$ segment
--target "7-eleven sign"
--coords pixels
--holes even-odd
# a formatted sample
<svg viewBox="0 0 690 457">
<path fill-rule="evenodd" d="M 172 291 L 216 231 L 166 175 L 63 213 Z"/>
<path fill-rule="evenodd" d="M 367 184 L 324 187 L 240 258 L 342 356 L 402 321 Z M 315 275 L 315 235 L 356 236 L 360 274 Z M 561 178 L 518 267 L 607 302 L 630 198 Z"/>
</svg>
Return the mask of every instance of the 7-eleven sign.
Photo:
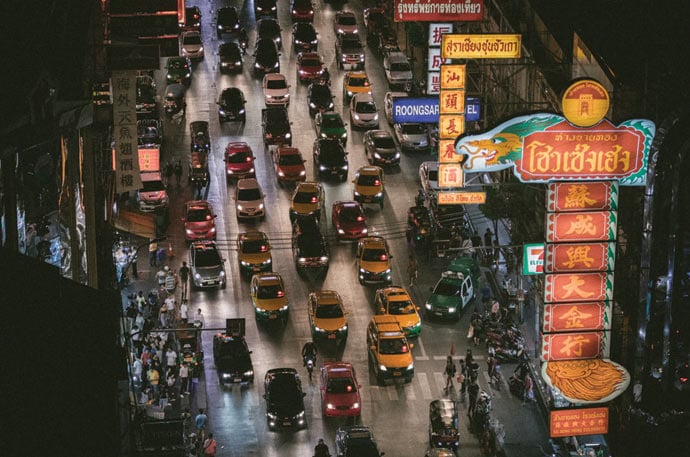
<svg viewBox="0 0 690 457">
<path fill-rule="evenodd" d="M 523 250 L 523 275 L 529 275 L 544 274 L 544 256 L 545 248 L 544 244 L 525 244 Z"/>
</svg>

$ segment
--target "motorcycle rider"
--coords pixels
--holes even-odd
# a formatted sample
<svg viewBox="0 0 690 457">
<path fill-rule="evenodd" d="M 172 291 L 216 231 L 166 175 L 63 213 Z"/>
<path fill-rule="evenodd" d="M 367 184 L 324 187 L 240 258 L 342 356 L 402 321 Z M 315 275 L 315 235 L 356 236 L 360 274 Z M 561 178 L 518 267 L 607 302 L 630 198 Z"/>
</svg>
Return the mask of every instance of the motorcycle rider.
<svg viewBox="0 0 690 457">
<path fill-rule="evenodd" d="M 317 353 L 317 347 L 313 341 L 309 341 L 304 344 L 301 352 L 303 359 L 303 366 L 306 366 L 309 359 L 315 362 Z"/>
<path fill-rule="evenodd" d="M 323 439 L 319 439 L 318 443 L 315 447 L 314 453 L 314 457 L 330 457 L 330 452 L 328 447 L 325 443 Z"/>
<path fill-rule="evenodd" d="M 243 56 L 246 55 L 246 51 L 248 44 L 248 34 L 246 30 L 247 29 L 241 28 L 238 34 L 239 44 L 242 51 Z"/>
</svg>

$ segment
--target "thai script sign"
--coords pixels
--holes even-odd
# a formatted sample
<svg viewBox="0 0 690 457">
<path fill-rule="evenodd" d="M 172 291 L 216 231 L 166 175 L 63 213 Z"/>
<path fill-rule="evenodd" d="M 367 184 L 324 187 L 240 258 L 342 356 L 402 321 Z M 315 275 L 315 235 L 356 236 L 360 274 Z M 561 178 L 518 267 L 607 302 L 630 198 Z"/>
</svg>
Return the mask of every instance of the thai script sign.
<svg viewBox="0 0 690 457">
<path fill-rule="evenodd" d="M 573 211 L 594 210 L 613 211 L 617 210 L 617 200 L 619 192 L 619 187 L 617 181 L 602 181 L 600 182 L 586 182 L 578 183 L 560 182 L 550 183 L 547 188 L 547 211 L 552 212 L 566 212 Z"/>
<path fill-rule="evenodd" d="M 615 263 L 615 242 L 605 242 L 601 243 L 571 243 L 547 244 L 544 268 L 547 273 L 561 273 L 595 271 L 613 271 Z"/>
<path fill-rule="evenodd" d="M 439 99 L 435 97 L 414 98 L 408 97 L 393 97 L 392 115 L 394 123 L 433 123 L 438 122 L 439 116 Z"/>
<path fill-rule="evenodd" d="M 545 278 L 544 303 L 564 303 L 613 300 L 613 273 L 596 272 L 596 273 L 551 274 L 546 274 Z"/>
<path fill-rule="evenodd" d="M 441 52 L 442 57 L 448 59 L 477 59 L 500 58 L 519 58 L 521 55 L 521 35 L 517 34 L 447 34 L 442 36 Z"/>
<path fill-rule="evenodd" d="M 595 358 L 602 356 L 605 337 L 603 331 L 597 332 L 574 332 L 566 333 L 546 334 L 542 335 L 542 344 L 541 357 L 543 361 L 560 360 L 573 360 Z"/>
<path fill-rule="evenodd" d="M 484 204 L 486 201 L 486 192 L 459 192 L 439 191 L 437 194 L 437 203 L 441 205 L 446 204 L 450 205 L 465 204 Z"/>
<path fill-rule="evenodd" d="M 546 242 L 552 242 L 605 241 L 614 240 L 616 235 L 616 213 L 607 211 L 600 211 L 596 212 L 550 213 L 546 215 Z"/>
<path fill-rule="evenodd" d="M 425 22 L 434 21 L 479 21 L 483 20 L 484 10 L 484 4 L 483 0 L 395 0 L 394 5 L 394 19 L 396 22 L 419 21 Z"/>
<path fill-rule="evenodd" d="M 610 330 L 611 326 L 611 319 L 612 307 L 609 301 L 602 302 L 593 302 L 566 304 L 548 304 L 544 306 L 544 310 L 542 330 L 544 333 L 567 332 L 599 331 Z"/>
<path fill-rule="evenodd" d="M 111 84 L 113 95 L 113 132 L 115 156 L 116 189 L 118 193 L 128 192 L 142 187 L 137 156 L 138 150 L 136 107 L 136 73 L 132 71 L 117 71 L 112 74 Z"/>
<path fill-rule="evenodd" d="M 461 164 L 447 163 L 439 164 L 438 175 L 438 183 L 439 187 L 463 187 L 463 172 Z"/>
<path fill-rule="evenodd" d="M 584 129 L 571 126 L 563 117 L 555 114 L 541 113 L 513 118 L 486 132 L 474 135 L 465 135 L 456 141 L 456 153 L 465 156 L 463 166 L 466 172 L 487 172 L 496 171 L 515 166 L 515 174 L 521 181 L 546 183 L 557 180 L 572 181 L 613 179 L 619 181 L 620 185 L 639 186 L 645 185 L 648 156 L 655 133 L 655 126 L 652 121 L 641 119 L 628 120 L 616 127 L 606 120 L 594 127 Z"/>
<path fill-rule="evenodd" d="M 550 411 L 550 437 L 555 438 L 573 436 L 608 434 L 609 410 L 605 407 L 597 408 L 570 409 Z"/>
<path fill-rule="evenodd" d="M 523 248 L 523 275 L 531 275 L 542 274 L 544 271 L 544 257 L 545 249 L 544 244 L 525 244 Z"/>
</svg>

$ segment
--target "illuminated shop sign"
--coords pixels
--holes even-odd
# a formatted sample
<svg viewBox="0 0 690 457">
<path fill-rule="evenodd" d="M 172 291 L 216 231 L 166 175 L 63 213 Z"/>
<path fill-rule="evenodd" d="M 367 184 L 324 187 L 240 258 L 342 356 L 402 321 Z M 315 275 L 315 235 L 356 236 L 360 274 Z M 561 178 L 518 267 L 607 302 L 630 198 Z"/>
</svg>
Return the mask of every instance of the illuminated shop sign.
<svg viewBox="0 0 690 457">
<path fill-rule="evenodd" d="M 482 59 L 519 58 L 521 55 L 521 34 L 448 34 L 442 36 L 441 51 L 442 57 L 446 59 Z"/>
<path fill-rule="evenodd" d="M 442 21 L 479 21 L 483 20 L 484 12 L 484 4 L 483 0 L 394 0 L 394 22 L 400 22 L 417 21 L 421 22 Z"/>
</svg>

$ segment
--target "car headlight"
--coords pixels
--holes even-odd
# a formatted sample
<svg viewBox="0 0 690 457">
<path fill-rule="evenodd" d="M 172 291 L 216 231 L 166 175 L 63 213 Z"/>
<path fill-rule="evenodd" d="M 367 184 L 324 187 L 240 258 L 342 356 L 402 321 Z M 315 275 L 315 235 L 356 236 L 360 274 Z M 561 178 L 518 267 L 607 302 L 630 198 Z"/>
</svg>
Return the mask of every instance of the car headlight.
<svg viewBox="0 0 690 457">
<path fill-rule="evenodd" d="M 240 263 L 241 265 L 247 267 L 245 266 L 249 266 L 252 265 L 248 262 L 242 260 L 241 262 L 240 260 Z"/>
<path fill-rule="evenodd" d="M 306 263 L 306 259 L 307 258 L 302 257 L 298 258 L 298 263 Z"/>
<path fill-rule="evenodd" d="M 381 155 L 378 153 L 374 153 L 374 158 L 379 159 L 381 159 Z"/>
<path fill-rule="evenodd" d="M 352 97 L 353 96 L 353 92 L 348 90 L 347 93 L 348 97 Z"/>
<path fill-rule="evenodd" d="M 210 230 L 211 233 L 215 233 L 216 232 L 216 228 L 214 227 L 213 226 Z"/>
<path fill-rule="evenodd" d="M 358 28 L 355 28 L 352 32 L 353 34 L 357 34 L 358 32 Z"/>
<path fill-rule="evenodd" d="M 242 62 L 240 61 L 236 61 L 235 64 L 236 66 L 240 66 Z"/>
<path fill-rule="evenodd" d="M 348 325 L 346 325 L 348 324 L 344 325 L 337 330 L 339 332 L 344 332 L 348 330 Z"/>
<path fill-rule="evenodd" d="M 222 115 L 226 115 L 226 111 L 222 109 L 219 109 L 219 114 Z"/>
<path fill-rule="evenodd" d="M 243 114 L 245 113 L 245 109 L 240 109 L 239 112 L 239 114 Z"/>
<path fill-rule="evenodd" d="M 273 420 L 277 419 L 277 415 L 269 412 L 267 412 L 267 417 L 272 420 Z"/>
<path fill-rule="evenodd" d="M 199 273 L 195 273 L 194 276 L 195 279 L 197 280 L 201 279 L 201 275 Z"/>
<path fill-rule="evenodd" d="M 376 114 L 375 114 L 373 119 L 376 120 L 380 119 L 379 118 L 379 116 L 377 112 Z"/>
<path fill-rule="evenodd" d="M 353 191 L 354 196 L 357 197 L 362 195 L 358 192 L 359 191 L 354 190 L 356 191 Z"/>
<path fill-rule="evenodd" d="M 260 210 L 264 208 L 264 204 L 262 203 L 258 205 L 260 206 L 258 207 L 259 209 Z"/>
<path fill-rule="evenodd" d="M 329 109 L 332 109 L 334 107 L 334 103 L 332 102 L 330 102 L 328 106 Z"/>
<path fill-rule="evenodd" d="M 387 275 L 391 273 L 391 269 L 390 268 L 385 270 L 380 274 L 382 274 Z"/>
<path fill-rule="evenodd" d="M 336 408 L 335 407 L 332 403 L 327 403 L 326 405 L 326 409 L 328 410 L 332 410 Z"/>
<path fill-rule="evenodd" d="M 456 307 L 449 307 L 448 310 L 449 313 L 454 313 L 456 311 Z"/>
<path fill-rule="evenodd" d="M 407 367 L 407 370 L 411 370 L 414 369 L 414 363 L 410 363 Z"/>
<path fill-rule="evenodd" d="M 279 307 L 279 311 L 287 311 L 288 309 L 288 305 L 285 305 L 280 308 Z"/>
<path fill-rule="evenodd" d="M 279 67 L 279 63 L 278 61 L 274 64 L 273 68 L 277 68 Z"/>
<path fill-rule="evenodd" d="M 276 6 L 272 6 L 274 7 L 271 7 L 271 11 L 275 11 L 276 10 Z"/>
<path fill-rule="evenodd" d="M 342 170 L 346 170 L 348 169 L 348 165 L 346 164 L 342 166 L 341 167 Z"/>
<path fill-rule="evenodd" d="M 359 402 L 355 402 L 354 404 L 353 402 L 352 409 L 359 409 L 360 407 L 360 406 Z"/>
<path fill-rule="evenodd" d="M 432 309 L 432 305 L 429 303 L 425 303 L 425 307 L 427 310 L 431 310 Z"/>
<path fill-rule="evenodd" d="M 344 30 L 341 28 L 337 28 L 337 33 L 342 34 L 344 33 Z"/>
<path fill-rule="evenodd" d="M 327 134 L 325 132 L 321 132 L 320 135 L 321 138 L 327 138 Z"/>
<path fill-rule="evenodd" d="M 346 233 L 345 232 L 343 229 L 337 229 L 338 234 L 342 235 Z"/>
<path fill-rule="evenodd" d="M 272 263 L 272 259 L 270 258 L 266 260 L 267 261 L 262 262 L 262 266 L 263 265 L 271 264 Z"/>
<path fill-rule="evenodd" d="M 200 46 L 198 50 L 198 52 L 203 52 L 204 50 L 203 46 Z"/>
<path fill-rule="evenodd" d="M 319 165 L 319 170 L 321 171 L 325 171 L 327 169 L 326 166 L 322 165 Z"/>
<path fill-rule="evenodd" d="M 237 210 L 241 211 L 243 210 L 243 206 L 239 204 L 237 205 L 236 206 Z"/>
<path fill-rule="evenodd" d="M 286 139 L 291 138 L 291 133 L 286 133 L 285 136 Z"/>
<path fill-rule="evenodd" d="M 314 102 L 310 102 L 309 105 L 311 108 L 316 108 L 316 104 Z"/>
<path fill-rule="evenodd" d="M 317 39 L 315 39 L 311 41 L 310 44 L 315 45 L 317 44 Z"/>
<path fill-rule="evenodd" d="M 353 117 L 355 120 L 359 120 L 360 118 L 358 114 L 354 114 Z"/>
<path fill-rule="evenodd" d="M 219 30 L 223 30 L 223 26 L 220 24 L 219 23 L 217 27 L 218 29 Z"/>
<path fill-rule="evenodd" d="M 219 277 L 223 278 L 224 276 L 225 278 L 225 271 L 221 270 L 219 273 Z"/>
<path fill-rule="evenodd" d="M 320 259 L 321 262 L 326 262 L 328 261 L 328 257 L 326 256 L 321 256 Z"/>
<path fill-rule="evenodd" d="M 383 196 L 383 192 L 379 192 L 375 194 L 374 197 L 381 197 Z"/>
<path fill-rule="evenodd" d="M 299 176 L 304 176 L 306 175 L 306 171 L 305 170 L 301 170 L 299 174 Z"/>
<path fill-rule="evenodd" d="M 367 272 L 364 268 L 360 268 L 359 271 L 362 275 L 363 274 Z"/>
<path fill-rule="evenodd" d="M 362 230 L 362 234 L 366 234 L 368 233 L 368 229 L 367 228 L 363 228 Z"/>
<path fill-rule="evenodd" d="M 261 67 L 261 66 L 257 61 L 254 66 L 256 67 L 254 68 L 260 69 Z"/>
<path fill-rule="evenodd" d="M 284 177 L 285 175 L 283 171 L 278 171 L 278 173 L 277 173 L 279 177 Z"/>
<path fill-rule="evenodd" d="M 326 330 L 319 327 L 315 325 L 314 326 L 314 331 L 321 333 L 327 332 L 326 331 Z"/>
<path fill-rule="evenodd" d="M 193 231 L 189 229 L 186 229 L 186 234 L 188 235 L 192 235 L 193 233 Z"/>
<path fill-rule="evenodd" d="M 401 158 L 400 157 L 400 153 L 398 152 L 396 152 L 395 157 L 397 159 Z"/>
<path fill-rule="evenodd" d="M 229 373 L 222 373 L 222 378 L 225 379 L 229 379 L 233 376 Z"/>
<path fill-rule="evenodd" d="M 379 366 L 379 370 L 382 371 L 387 371 L 387 369 L 385 365 L 381 364 Z"/>
<path fill-rule="evenodd" d="M 253 376 L 254 373 L 253 370 L 249 370 L 244 372 L 244 376 Z"/>
</svg>

